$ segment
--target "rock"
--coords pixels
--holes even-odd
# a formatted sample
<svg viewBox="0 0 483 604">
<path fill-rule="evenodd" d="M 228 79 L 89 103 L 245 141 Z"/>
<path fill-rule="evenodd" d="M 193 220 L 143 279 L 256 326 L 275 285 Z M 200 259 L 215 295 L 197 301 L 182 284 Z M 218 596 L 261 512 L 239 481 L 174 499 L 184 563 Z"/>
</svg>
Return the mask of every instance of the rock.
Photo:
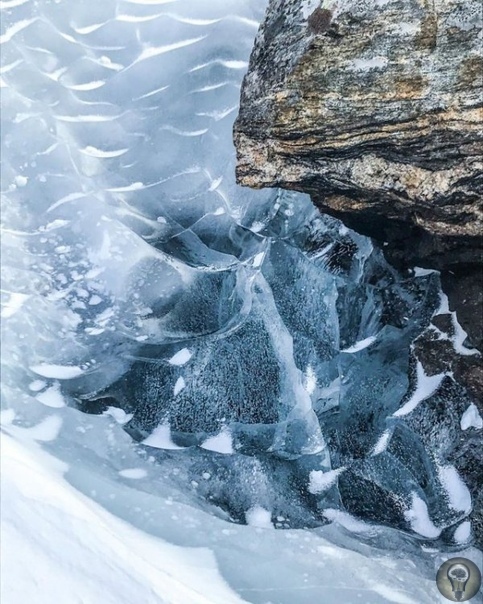
<svg viewBox="0 0 483 604">
<path fill-rule="evenodd" d="M 483 189 L 483 164 L 481 14 L 480 0 L 341 0 L 329 9 L 302 0 L 271 0 L 265 19 L 258 34 L 242 89 L 240 112 L 233 131 L 238 156 L 237 177 L 240 184 L 254 188 L 280 187 L 309 193 L 317 207 L 342 220 L 347 226 L 380 242 L 388 260 L 400 268 L 418 266 L 440 270 L 451 311 L 457 310 L 459 321 L 469 337 L 465 345 L 483 350 L 481 200 Z M 460 363 L 460 377 L 474 396 L 483 394 L 481 357 L 472 356 Z"/>
</svg>

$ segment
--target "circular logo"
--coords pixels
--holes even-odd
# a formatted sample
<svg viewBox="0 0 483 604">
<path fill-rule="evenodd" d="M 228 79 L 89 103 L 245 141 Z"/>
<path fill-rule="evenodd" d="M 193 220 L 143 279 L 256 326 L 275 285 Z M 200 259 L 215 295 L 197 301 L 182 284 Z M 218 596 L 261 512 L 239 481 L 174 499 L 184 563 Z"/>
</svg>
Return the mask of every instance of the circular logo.
<svg viewBox="0 0 483 604">
<path fill-rule="evenodd" d="M 441 594 L 450 601 L 455 602 L 464 602 L 469 600 L 475 596 L 480 588 L 482 582 L 481 573 L 477 566 L 470 560 L 460 557 L 456 557 L 448 560 L 442 564 L 438 571 L 436 579 L 437 586 Z"/>
</svg>

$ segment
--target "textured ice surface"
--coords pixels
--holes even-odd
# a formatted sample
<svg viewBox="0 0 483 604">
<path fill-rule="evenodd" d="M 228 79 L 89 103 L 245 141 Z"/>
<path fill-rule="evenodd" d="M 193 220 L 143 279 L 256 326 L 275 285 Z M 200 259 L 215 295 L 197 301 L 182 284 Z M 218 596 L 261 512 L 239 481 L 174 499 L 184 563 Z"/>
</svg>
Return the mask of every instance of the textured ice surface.
<svg viewBox="0 0 483 604">
<path fill-rule="evenodd" d="M 335 581 L 334 601 L 353 602 L 361 593 L 369 602 L 434 602 L 434 588 L 407 580 L 408 594 L 386 569 L 377 575 L 366 544 L 358 555 L 330 545 L 328 539 L 350 548 L 359 547 L 346 531 L 377 545 L 407 552 L 390 562 L 409 574 L 414 546 L 394 528 L 425 541 L 455 545 L 470 540 L 468 494 L 448 459 L 463 428 L 476 425 L 465 399 L 449 376 L 426 376 L 411 357 L 411 342 L 425 327 L 440 301 L 437 273 L 403 277 L 390 269 L 370 243 L 333 220 L 321 217 L 304 196 L 278 191 L 253 192 L 235 186 L 231 133 L 243 73 L 264 6 L 256 0 L 172 0 L 34 1 L 3 2 L 2 62 L 3 333 L 3 421 L 18 440 L 36 441 L 69 465 L 64 478 L 85 495 L 138 528 L 177 544 L 213 548 L 224 577 L 248 602 L 314 602 L 329 581 Z M 256 538 L 268 526 L 279 529 L 316 528 L 316 532 L 278 531 Z M 437 409 L 450 402 L 454 413 L 437 423 Z M 419 574 L 432 577 L 433 560 L 427 555 Z M 355 570 L 350 581 L 340 560 Z M 272 565 L 272 552 L 280 553 L 280 565 Z M 368 574 L 355 572 L 366 564 Z"/>
</svg>

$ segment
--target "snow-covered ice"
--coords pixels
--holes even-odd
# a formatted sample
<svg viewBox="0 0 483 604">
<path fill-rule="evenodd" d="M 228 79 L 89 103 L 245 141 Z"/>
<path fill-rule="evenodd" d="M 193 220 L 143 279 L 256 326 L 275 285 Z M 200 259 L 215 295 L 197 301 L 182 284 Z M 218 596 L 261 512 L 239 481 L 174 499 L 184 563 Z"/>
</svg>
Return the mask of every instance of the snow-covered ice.
<svg viewBox="0 0 483 604">
<path fill-rule="evenodd" d="M 418 539 L 436 541 L 455 528 L 453 543 L 468 544 L 472 534 L 467 517 L 471 501 L 443 445 L 410 426 L 415 415 L 425 413 L 451 375 L 427 376 L 418 366 L 416 380 L 408 380 L 410 346 L 438 305 L 438 274 L 419 270 L 409 280 L 396 274 L 369 241 L 317 212 L 307 197 L 293 192 L 245 190 L 236 185 L 232 132 L 242 78 L 266 3 L 255 0 L 124 0 L 41 2 L 10 0 L 0 3 L 5 15 L 2 42 L 2 264 L 2 533 L 3 563 L 2 597 L 7 604 L 128 602 L 293 604 L 398 603 L 431 604 L 438 599 L 433 576 L 440 554 L 420 549 Z M 481 417 L 467 402 L 451 401 L 456 411 L 448 446 L 481 428 Z M 400 502 L 396 518 L 379 525 L 388 505 L 384 493 Z M 361 480 L 382 488 L 367 520 L 369 490 L 360 488 Z M 455 349 L 472 356 L 454 316 Z M 440 496 L 426 496 L 423 485 L 430 484 Z M 420 455 L 418 466 L 406 451 Z"/>
</svg>

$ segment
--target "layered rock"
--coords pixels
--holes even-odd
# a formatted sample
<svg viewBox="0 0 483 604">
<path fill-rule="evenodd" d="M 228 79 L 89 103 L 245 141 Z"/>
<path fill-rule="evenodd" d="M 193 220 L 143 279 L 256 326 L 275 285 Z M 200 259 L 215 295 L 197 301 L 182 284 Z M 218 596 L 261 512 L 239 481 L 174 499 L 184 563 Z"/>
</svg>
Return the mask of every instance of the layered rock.
<svg viewBox="0 0 483 604">
<path fill-rule="evenodd" d="M 240 112 L 234 130 L 238 159 L 237 174 L 240 184 L 252 187 L 280 187 L 307 192 L 322 211 L 342 219 L 346 225 L 381 242 L 387 258 L 398 267 L 422 266 L 442 271 L 442 281 L 449 296 L 451 310 L 457 310 L 460 322 L 469 335 L 469 344 L 483 349 L 481 275 L 481 196 L 483 189 L 482 75 L 481 8 L 480 0 L 370 0 L 344 1 L 323 10 L 316 3 L 297 0 L 271 0 L 266 17 L 259 32 L 242 89 Z M 466 382 L 474 394 L 482 393 L 482 366 L 472 363 Z"/>
</svg>

